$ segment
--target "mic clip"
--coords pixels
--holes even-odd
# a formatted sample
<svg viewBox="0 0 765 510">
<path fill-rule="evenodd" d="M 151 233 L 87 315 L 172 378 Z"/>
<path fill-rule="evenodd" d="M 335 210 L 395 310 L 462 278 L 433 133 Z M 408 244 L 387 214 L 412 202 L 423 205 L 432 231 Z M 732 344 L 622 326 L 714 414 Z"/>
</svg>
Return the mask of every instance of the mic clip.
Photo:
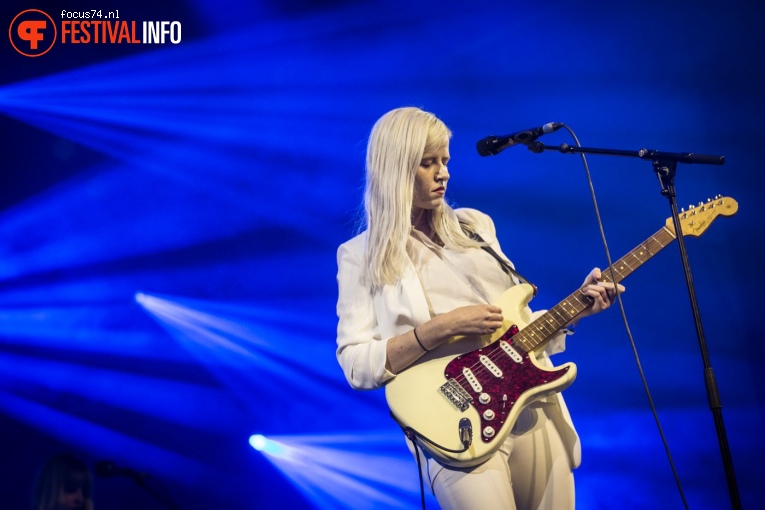
<svg viewBox="0 0 765 510">
<path fill-rule="evenodd" d="M 530 151 L 534 153 L 542 153 L 544 150 L 544 144 L 538 141 L 534 141 L 530 143 L 527 146 Z"/>
</svg>

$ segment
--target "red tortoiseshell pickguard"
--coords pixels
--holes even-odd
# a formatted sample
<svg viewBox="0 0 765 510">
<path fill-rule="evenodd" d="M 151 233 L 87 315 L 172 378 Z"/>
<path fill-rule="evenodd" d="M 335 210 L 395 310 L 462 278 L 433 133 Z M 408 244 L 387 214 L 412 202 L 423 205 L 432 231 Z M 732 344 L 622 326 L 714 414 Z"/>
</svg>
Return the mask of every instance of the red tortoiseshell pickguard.
<svg viewBox="0 0 765 510">
<path fill-rule="evenodd" d="M 487 346 L 456 357 L 446 366 L 444 373 L 447 380 L 453 378 L 473 397 L 472 404 L 481 417 L 481 431 L 487 426 L 493 427 L 495 431 L 499 431 L 522 394 L 539 386 L 558 379 L 567 373 L 570 367 L 565 367 L 549 371 L 538 368 L 529 358 L 529 354 L 517 348 L 515 349 L 522 357 L 522 363 L 515 362 L 500 346 L 500 341 L 505 341 L 513 346 L 513 337 L 519 330 L 513 325 L 502 337 Z M 482 392 L 477 393 L 465 379 L 462 371 L 466 367 L 470 369 L 482 387 Z M 485 355 L 502 371 L 502 377 L 497 377 L 484 367 L 479 358 Z M 485 405 L 479 401 L 480 393 L 487 393 L 491 399 Z M 484 419 L 484 411 L 491 409 L 495 416 L 490 420 Z M 480 432 L 479 434 L 484 442 L 489 443 L 498 436 L 486 437 Z"/>
</svg>

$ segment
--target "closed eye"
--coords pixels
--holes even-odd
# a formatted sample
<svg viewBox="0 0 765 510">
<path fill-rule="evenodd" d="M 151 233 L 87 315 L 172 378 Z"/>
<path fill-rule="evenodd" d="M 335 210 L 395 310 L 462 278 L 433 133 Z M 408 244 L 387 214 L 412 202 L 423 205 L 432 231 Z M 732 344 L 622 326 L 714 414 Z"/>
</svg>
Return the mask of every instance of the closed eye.
<svg viewBox="0 0 765 510">
<path fill-rule="evenodd" d="M 430 159 L 425 159 L 421 161 L 420 166 L 424 167 L 426 168 L 431 166 L 436 163 L 437 159 L 438 158 L 428 158 Z M 447 165 L 449 161 L 449 158 L 444 158 L 441 162 L 443 166 Z"/>
</svg>

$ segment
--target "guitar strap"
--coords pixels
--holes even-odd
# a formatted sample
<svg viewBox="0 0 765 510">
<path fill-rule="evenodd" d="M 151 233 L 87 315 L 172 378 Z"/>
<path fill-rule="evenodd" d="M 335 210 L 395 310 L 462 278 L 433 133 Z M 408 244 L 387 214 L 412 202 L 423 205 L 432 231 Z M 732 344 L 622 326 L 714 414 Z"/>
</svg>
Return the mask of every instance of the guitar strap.
<svg viewBox="0 0 765 510">
<path fill-rule="evenodd" d="M 509 262 L 501 257 L 492 247 L 485 243 L 484 239 L 468 225 L 464 222 L 460 222 L 460 225 L 467 236 L 468 235 L 471 239 L 485 244 L 481 247 L 496 259 L 503 271 L 511 277 L 511 279 L 515 279 L 532 286 L 534 290 L 534 295 L 537 295 L 537 287 L 524 278 L 521 274 L 516 271 Z"/>
</svg>

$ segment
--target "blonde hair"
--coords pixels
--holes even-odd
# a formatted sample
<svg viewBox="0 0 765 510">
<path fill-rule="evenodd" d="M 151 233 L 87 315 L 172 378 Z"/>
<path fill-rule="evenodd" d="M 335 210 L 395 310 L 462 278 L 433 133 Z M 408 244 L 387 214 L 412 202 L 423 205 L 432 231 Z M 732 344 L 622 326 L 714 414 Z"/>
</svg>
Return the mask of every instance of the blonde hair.
<svg viewBox="0 0 765 510">
<path fill-rule="evenodd" d="M 407 265 L 406 242 L 410 235 L 412 207 L 416 173 L 424 154 L 447 144 L 452 134 L 445 124 L 433 114 L 414 107 L 405 107 L 391 110 L 380 118 L 373 127 L 368 141 L 366 161 L 366 184 L 364 200 L 365 222 L 368 237 L 365 256 L 368 275 L 374 287 L 393 284 L 400 279 Z M 475 247 L 480 244 L 466 236 L 460 226 L 455 211 L 443 201 L 436 209 L 429 211 L 429 220 L 431 228 L 445 246 L 456 249 Z"/>
<path fill-rule="evenodd" d="M 58 506 L 58 499 L 61 491 L 65 489 L 74 474 L 82 475 L 82 487 L 85 504 L 85 510 L 93 510 L 93 484 L 90 472 L 85 462 L 70 454 L 59 454 L 49 458 L 41 469 L 35 481 L 32 505 L 32 510 L 55 510 Z"/>
</svg>

